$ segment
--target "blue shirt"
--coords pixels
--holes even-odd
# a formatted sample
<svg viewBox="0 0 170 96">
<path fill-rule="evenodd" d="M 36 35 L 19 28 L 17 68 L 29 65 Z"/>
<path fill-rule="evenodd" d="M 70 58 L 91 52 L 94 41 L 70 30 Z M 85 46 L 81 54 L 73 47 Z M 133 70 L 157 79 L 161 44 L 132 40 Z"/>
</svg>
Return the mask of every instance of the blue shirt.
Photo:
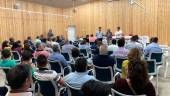
<svg viewBox="0 0 170 96">
<path fill-rule="evenodd" d="M 146 47 L 144 50 L 144 54 L 147 58 L 148 57 L 150 53 L 157 52 L 162 52 L 162 50 L 160 46 L 156 43 L 152 43 L 147 46 Z"/>
<path fill-rule="evenodd" d="M 0 63 L 0 67 L 12 67 L 16 66 L 16 62 L 13 60 L 2 60 Z"/>
<path fill-rule="evenodd" d="M 96 34 L 97 39 L 104 37 L 103 36 L 102 32 L 97 31 Z"/>
<path fill-rule="evenodd" d="M 75 72 L 71 73 L 64 77 L 64 82 L 65 82 L 72 86 L 76 88 L 81 88 L 84 83 L 92 79 L 95 79 L 95 77 L 88 75 L 88 72 Z"/>
<path fill-rule="evenodd" d="M 67 66 L 67 62 L 64 56 L 61 54 L 57 52 L 55 52 L 51 54 L 48 58 L 50 60 L 57 60 L 61 63 L 63 67 L 66 66 Z"/>
</svg>

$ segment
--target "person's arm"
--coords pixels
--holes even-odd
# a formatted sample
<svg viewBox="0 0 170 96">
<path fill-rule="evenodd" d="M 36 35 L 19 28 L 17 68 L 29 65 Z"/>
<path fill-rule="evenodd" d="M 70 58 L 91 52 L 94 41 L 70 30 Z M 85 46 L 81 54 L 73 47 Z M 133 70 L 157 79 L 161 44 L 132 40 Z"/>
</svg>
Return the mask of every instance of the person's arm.
<svg viewBox="0 0 170 96">
<path fill-rule="evenodd" d="M 58 77 L 58 75 L 55 79 L 54 77 L 54 81 L 55 81 L 62 86 L 64 86 L 64 81 L 62 77 Z"/>
</svg>

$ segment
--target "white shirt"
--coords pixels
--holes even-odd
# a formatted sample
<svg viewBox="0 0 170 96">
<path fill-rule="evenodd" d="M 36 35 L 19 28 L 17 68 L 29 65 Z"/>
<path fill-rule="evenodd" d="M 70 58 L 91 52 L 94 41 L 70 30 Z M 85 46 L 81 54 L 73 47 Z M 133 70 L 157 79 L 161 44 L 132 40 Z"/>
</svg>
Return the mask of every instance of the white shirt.
<svg viewBox="0 0 170 96">
<path fill-rule="evenodd" d="M 108 46 L 108 51 L 114 51 L 118 49 L 118 46 L 116 45 L 112 45 L 114 44 Z"/>
<path fill-rule="evenodd" d="M 123 36 L 123 32 L 120 30 L 118 31 L 116 31 L 115 34 L 116 38 L 121 38 Z"/>
<path fill-rule="evenodd" d="M 34 72 L 34 75 L 36 79 L 45 81 L 52 80 L 57 77 L 57 73 L 55 71 L 51 70 L 44 70 L 46 71 L 38 72 Z M 58 78 L 59 80 L 59 77 Z M 58 80 L 57 79 L 57 81 L 58 81 Z"/>
<path fill-rule="evenodd" d="M 5 96 L 33 96 L 32 93 L 33 92 L 23 92 L 19 93 L 9 93 Z"/>
</svg>

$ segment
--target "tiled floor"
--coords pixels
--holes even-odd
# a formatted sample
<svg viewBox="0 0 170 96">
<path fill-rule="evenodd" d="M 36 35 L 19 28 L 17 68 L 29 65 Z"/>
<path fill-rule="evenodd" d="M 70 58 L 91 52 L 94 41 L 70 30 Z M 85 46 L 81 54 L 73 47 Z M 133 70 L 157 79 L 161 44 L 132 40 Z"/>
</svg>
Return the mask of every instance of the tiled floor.
<svg viewBox="0 0 170 96">
<path fill-rule="evenodd" d="M 168 71 L 167 78 L 163 78 L 163 75 L 162 74 L 164 70 L 161 70 L 160 74 L 159 83 L 159 96 L 170 96 L 170 67 L 169 65 Z M 3 86 L 5 81 L 5 76 L 2 70 L 0 70 L 0 86 Z M 155 80 L 152 81 L 155 86 Z"/>
</svg>

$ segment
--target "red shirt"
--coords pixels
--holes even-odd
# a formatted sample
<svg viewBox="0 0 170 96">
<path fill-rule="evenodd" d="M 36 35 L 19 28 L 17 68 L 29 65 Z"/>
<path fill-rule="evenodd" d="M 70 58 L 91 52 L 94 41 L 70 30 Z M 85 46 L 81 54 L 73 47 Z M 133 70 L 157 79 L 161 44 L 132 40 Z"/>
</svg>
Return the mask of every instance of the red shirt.
<svg viewBox="0 0 170 96">
<path fill-rule="evenodd" d="M 124 94 L 130 95 L 134 95 L 129 86 L 126 79 L 121 79 L 123 78 L 119 79 L 113 84 L 113 88 L 117 91 Z M 141 95 L 152 96 L 156 96 L 156 93 L 154 88 L 151 82 L 147 82 L 149 83 L 145 86 L 145 88 L 139 92 L 137 92 L 137 95 Z"/>
</svg>

